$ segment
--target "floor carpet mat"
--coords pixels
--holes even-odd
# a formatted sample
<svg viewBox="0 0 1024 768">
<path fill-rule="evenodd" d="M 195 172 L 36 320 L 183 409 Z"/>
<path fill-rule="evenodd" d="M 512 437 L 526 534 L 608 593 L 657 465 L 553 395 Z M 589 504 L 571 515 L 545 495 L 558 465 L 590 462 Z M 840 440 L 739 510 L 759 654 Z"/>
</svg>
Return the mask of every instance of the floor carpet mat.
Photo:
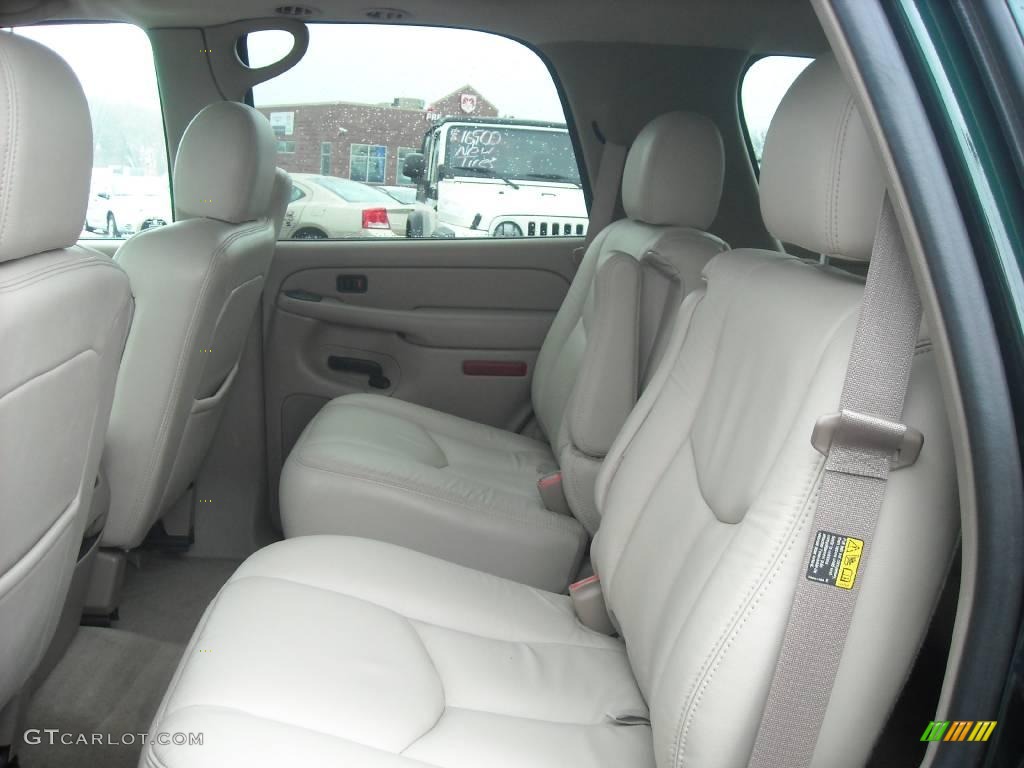
<svg viewBox="0 0 1024 768">
<path fill-rule="evenodd" d="M 25 717 L 25 729 L 31 729 L 29 741 L 18 750 L 21 768 L 135 768 L 142 748 L 141 735 L 147 732 L 187 642 L 207 605 L 238 565 L 238 561 L 192 558 L 143 552 L 128 564 L 119 617 L 112 628 L 80 627 L 67 652 L 34 695 Z M 81 743 L 79 733 L 91 742 L 94 734 L 100 734 L 102 743 Z M 44 729 L 57 729 L 62 735 L 49 736 Z M 62 744 L 61 738 L 79 743 Z"/>
</svg>

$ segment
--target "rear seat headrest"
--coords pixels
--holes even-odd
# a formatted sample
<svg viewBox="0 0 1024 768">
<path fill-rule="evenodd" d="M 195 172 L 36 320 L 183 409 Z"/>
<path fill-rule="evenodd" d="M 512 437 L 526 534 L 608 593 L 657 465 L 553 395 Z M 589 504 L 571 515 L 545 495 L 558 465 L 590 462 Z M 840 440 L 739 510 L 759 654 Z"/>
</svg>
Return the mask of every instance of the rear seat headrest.
<svg viewBox="0 0 1024 768">
<path fill-rule="evenodd" d="M 91 120 L 87 102 L 78 80 L 64 60 L 43 45 L 9 32 L 0 33 L 0 120 L 0 263 L 75 244 L 82 233 L 88 204 L 93 152 Z"/>
<path fill-rule="evenodd" d="M 273 132 L 266 118 L 251 107 L 237 102 L 224 101 L 208 105 L 195 116 L 186 129 L 180 143 L 174 166 L 175 207 L 179 218 L 204 217 L 236 224 L 257 219 L 268 215 L 275 172 L 275 141 Z"/>
<path fill-rule="evenodd" d="M 666 225 L 707 229 L 717 214 L 721 196 L 724 172 L 724 150 L 720 133 L 712 121 L 701 114 L 677 111 L 664 114 L 654 119 L 641 130 L 630 149 L 623 172 L 622 187 L 623 205 L 628 218 L 654 225 Z"/>
<path fill-rule="evenodd" d="M 777 239 L 820 253 L 858 260 L 869 260 L 885 190 L 883 170 L 856 105 L 852 90 L 847 84 L 834 58 L 828 56 L 817 59 L 799 76 L 781 102 L 766 136 L 760 179 L 761 210 L 766 227 Z"/>
</svg>

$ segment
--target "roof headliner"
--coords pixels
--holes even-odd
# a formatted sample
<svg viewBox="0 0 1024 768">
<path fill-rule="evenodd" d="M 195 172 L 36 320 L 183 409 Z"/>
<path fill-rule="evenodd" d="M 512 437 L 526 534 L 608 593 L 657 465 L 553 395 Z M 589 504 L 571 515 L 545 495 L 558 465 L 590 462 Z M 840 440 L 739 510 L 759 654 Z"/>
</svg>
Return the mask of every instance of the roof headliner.
<svg viewBox="0 0 1024 768">
<path fill-rule="evenodd" d="M 472 28 L 506 35 L 538 46 L 567 41 L 644 43 L 734 48 L 764 52 L 818 53 L 826 43 L 808 0 L 384 0 L 388 5 L 408 12 L 407 23 Z M 204 27 L 243 19 L 272 16 L 281 0 L 13 0 L 0 16 L 10 15 L 10 23 L 55 19 L 129 21 L 144 27 Z M 310 21 L 366 22 L 374 0 L 313 0 L 303 4 L 320 11 Z"/>
</svg>

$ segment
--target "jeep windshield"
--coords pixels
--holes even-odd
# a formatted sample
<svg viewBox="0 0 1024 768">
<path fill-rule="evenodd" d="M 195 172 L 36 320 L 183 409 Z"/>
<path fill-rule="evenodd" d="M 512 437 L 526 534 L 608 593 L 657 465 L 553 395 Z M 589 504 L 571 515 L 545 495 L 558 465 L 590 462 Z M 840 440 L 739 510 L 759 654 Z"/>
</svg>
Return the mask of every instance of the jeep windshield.
<svg viewBox="0 0 1024 768">
<path fill-rule="evenodd" d="M 448 176 L 489 176 L 501 179 L 513 179 L 518 181 L 580 184 L 579 172 L 568 131 L 510 126 L 478 125 L 454 125 L 449 128 L 446 139 L 445 166 Z"/>
</svg>

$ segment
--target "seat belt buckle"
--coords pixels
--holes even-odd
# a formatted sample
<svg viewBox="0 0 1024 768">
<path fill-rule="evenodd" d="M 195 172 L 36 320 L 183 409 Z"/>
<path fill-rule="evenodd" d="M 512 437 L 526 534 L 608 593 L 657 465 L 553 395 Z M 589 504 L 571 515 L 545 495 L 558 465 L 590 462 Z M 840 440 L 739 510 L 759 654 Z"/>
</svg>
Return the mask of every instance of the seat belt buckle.
<svg viewBox="0 0 1024 768">
<path fill-rule="evenodd" d="M 569 592 L 575 614 L 577 618 L 582 624 L 595 631 L 610 636 L 616 634 L 616 629 L 609 615 L 601 588 L 599 576 L 595 574 L 569 585 Z"/>
<path fill-rule="evenodd" d="M 890 469 L 894 470 L 913 465 L 917 461 L 924 442 L 923 434 L 918 430 L 904 424 L 845 409 L 839 412 L 823 415 L 815 424 L 811 438 L 812 446 L 821 454 L 827 456 L 833 444 L 837 442 L 845 446 L 875 451 L 890 455 Z"/>
<path fill-rule="evenodd" d="M 571 515 L 571 511 L 563 489 L 563 475 L 560 470 L 543 476 L 537 482 L 538 491 L 545 508 L 552 512 L 563 515 Z"/>
</svg>

